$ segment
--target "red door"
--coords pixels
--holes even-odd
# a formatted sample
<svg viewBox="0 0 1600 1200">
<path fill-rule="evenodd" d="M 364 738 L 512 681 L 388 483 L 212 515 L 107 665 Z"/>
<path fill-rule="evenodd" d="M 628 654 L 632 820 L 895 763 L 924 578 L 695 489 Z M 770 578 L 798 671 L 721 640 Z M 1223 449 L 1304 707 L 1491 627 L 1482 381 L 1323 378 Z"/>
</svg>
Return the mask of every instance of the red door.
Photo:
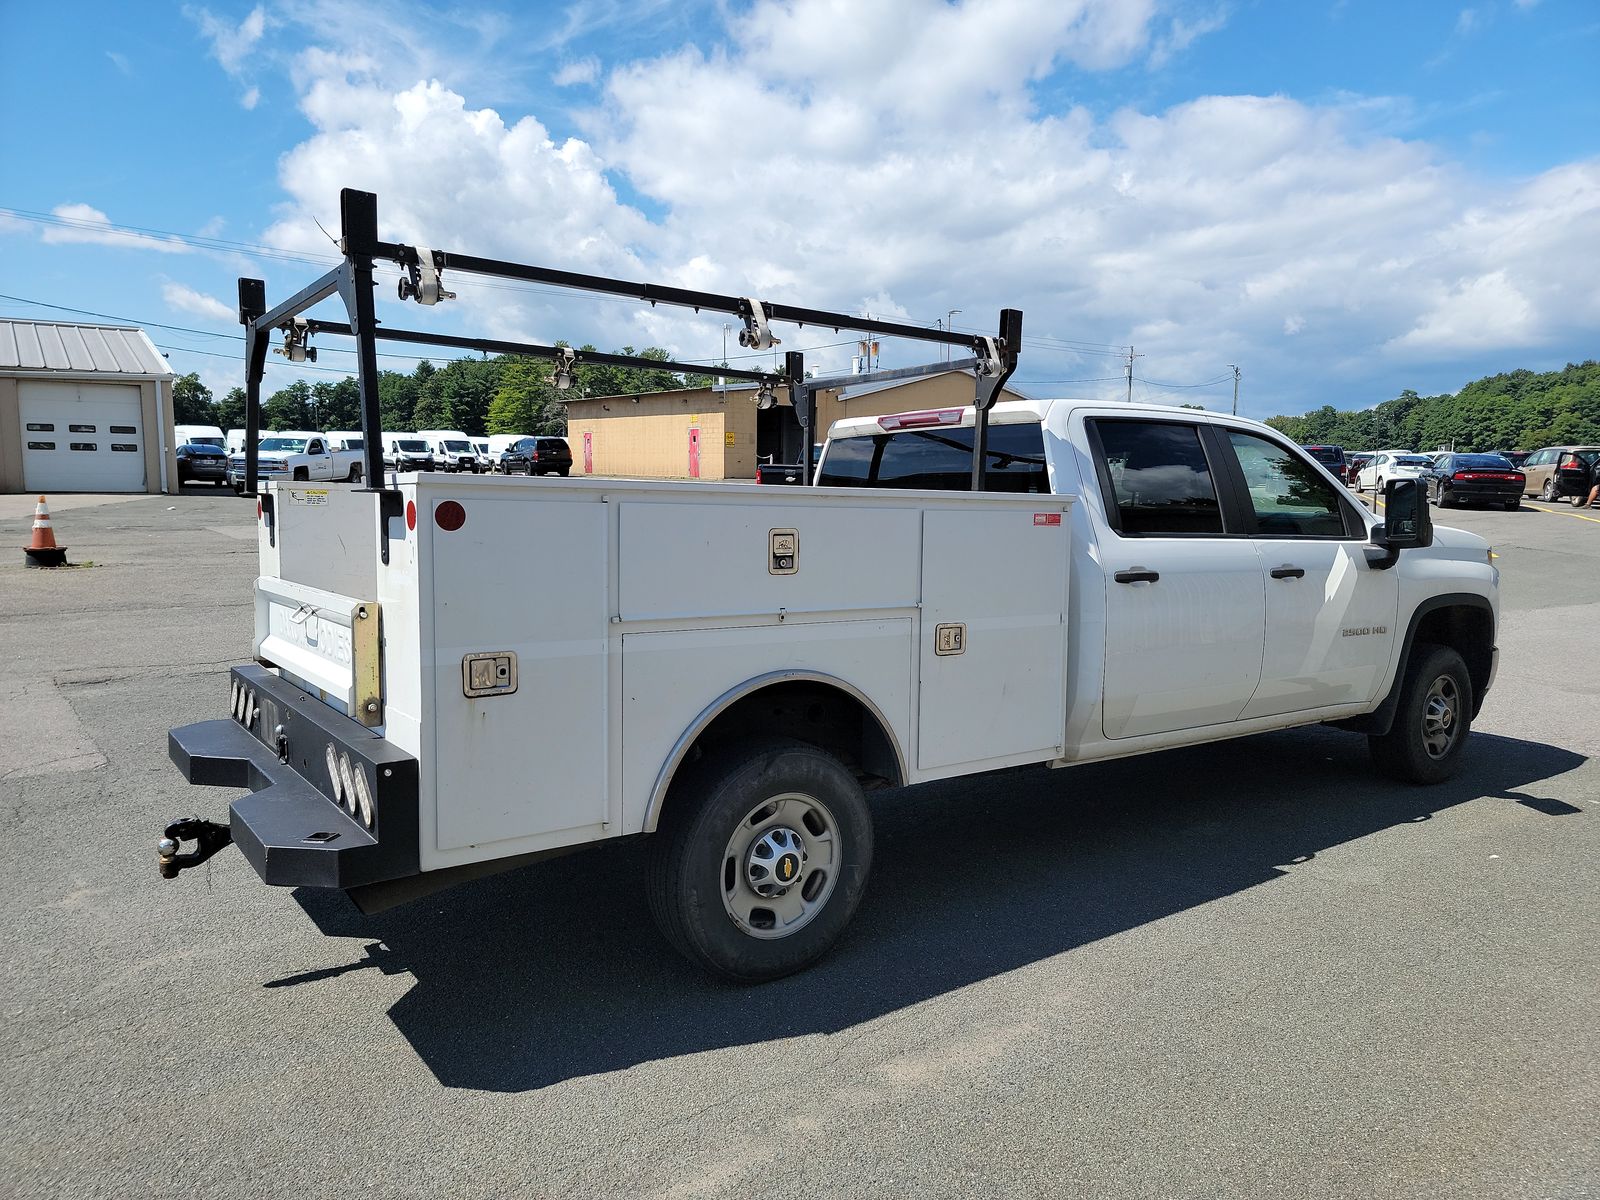
<svg viewBox="0 0 1600 1200">
<path fill-rule="evenodd" d="M 584 432 L 583 437 L 583 452 L 584 472 L 593 474 L 592 432 Z"/>
<path fill-rule="evenodd" d="M 700 479 L 700 429 L 692 426 L 689 430 L 689 478 Z"/>
</svg>

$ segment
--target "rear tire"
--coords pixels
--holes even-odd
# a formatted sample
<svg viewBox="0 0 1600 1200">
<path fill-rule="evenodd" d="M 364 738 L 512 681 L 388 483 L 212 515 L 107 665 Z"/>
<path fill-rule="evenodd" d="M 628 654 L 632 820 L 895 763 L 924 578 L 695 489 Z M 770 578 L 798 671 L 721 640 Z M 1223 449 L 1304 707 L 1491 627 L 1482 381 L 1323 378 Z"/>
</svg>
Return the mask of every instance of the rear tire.
<svg viewBox="0 0 1600 1200">
<path fill-rule="evenodd" d="M 569 476 L 570 468 L 564 468 L 559 470 L 555 473 L 564 478 Z"/>
<path fill-rule="evenodd" d="M 355 463 L 350 466 L 347 478 L 347 482 L 352 483 L 357 483 L 361 481 L 363 477 L 363 468 L 359 463 Z"/>
<path fill-rule="evenodd" d="M 1571 505 L 1576 508 L 1584 508 L 1586 504 L 1587 491 L 1572 495 L 1569 499 Z"/>
<path fill-rule="evenodd" d="M 1442 509 L 1456 507 L 1459 503 L 1453 496 L 1449 494 L 1445 488 L 1441 486 L 1438 495 L 1438 507 Z"/>
<path fill-rule="evenodd" d="M 802 970 L 820 959 L 840 936 L 864 893 L 873 853 L 872 818 L 859 784 L 839 760 L 817 747 L 789 739 L 770 737 L 716 748 L 674 781 L 660 828 L 652 838 L 648 888 L 652 914 L 667 940 L 690 961 L 738 984 L 764 982 Z M 786 869 L 795 881 L 770 894 L 759 889 L 774 889 Z"/>
<path fill-rule="evenodd" d="M 1470 734 L 1473 708 L 1472 682 L 1463 659 L 1453 648 L 1419 642 L 1413 648 L 1406 669 L 1399 701 L 1389 734 L 1368 737 L 1371 758 L 1381 773 L 1397 780 L 1417 784 L 1435 784 L 1456 774 Z"/>
</svg>

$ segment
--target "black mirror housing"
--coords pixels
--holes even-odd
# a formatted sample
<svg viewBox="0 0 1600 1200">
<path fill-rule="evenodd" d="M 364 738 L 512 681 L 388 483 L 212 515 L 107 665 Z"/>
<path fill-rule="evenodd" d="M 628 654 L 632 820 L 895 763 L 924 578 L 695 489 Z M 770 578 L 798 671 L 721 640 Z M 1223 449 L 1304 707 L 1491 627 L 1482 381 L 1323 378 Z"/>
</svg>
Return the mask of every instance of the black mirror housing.
<svg viewBox="0 0 1600 1200">
<path fill-rule="evenodd" d="M 1433 544 L 1433 530 L 1425 480 L 1421 478 L 1400 478 L 1386 481 L 1383 496 L 1385 521 L 1373 529 L 1372 543 L 1393 552 L 1408 549 L 1425 548 Z"/>
</svg>

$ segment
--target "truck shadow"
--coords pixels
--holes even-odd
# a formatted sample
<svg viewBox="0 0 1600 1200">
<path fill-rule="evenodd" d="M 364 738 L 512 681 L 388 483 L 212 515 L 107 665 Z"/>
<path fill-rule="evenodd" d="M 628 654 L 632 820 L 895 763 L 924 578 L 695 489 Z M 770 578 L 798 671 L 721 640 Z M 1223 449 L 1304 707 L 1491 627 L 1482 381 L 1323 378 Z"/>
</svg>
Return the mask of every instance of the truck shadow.
<svg viewBox="0 0 1600 1200">
<path fill-rule="evenodd" d="M 363 952 L 349 963 L 269 982 L 268 987 L 294 986 L 366 968 L 413 975 L 415 985 L 389 1016 L 445 1086 L 516 1092 L 705 1050 L 842 1030 L 941 994 L 1278 878 L 1285 864 L 1306 861 L 1325 849 L 1469 803 L 1513 804 L 1518 790 L 1578 767 L 1585 758 L 1554 747 L 1479 733 L 1459 779 L 1431 789 L 1392 784 L 1374 776 L 1360 738 L 1321 729 L 1277 734 L 1058 772 L 1035 769 L 882 793 L 875 797 L 878 843 L 873 882 L 843 942 L 817 968 L 759 988 L 736 987 L 708 979 L 676 956 L 656 934 L 643 898 L 643 846 L 637 838 L 477 882 L 369 918 L 340 894 L 302 888 L 294 896 L 325 934 L 361 939 Z"/>
</svg>

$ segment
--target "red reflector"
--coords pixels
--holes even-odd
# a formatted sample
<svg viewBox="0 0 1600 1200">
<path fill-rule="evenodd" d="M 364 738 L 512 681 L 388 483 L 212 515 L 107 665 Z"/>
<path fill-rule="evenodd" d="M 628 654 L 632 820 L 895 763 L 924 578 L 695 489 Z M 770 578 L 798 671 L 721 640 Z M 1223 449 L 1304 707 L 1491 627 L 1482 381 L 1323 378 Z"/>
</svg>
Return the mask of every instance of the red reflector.
<svg viewBox="0 0 1600 1200">
<path fill-rule="evenodd" d="M 757 467 L 755 474 L 755 482 L 759 485 L 762 481 L 762 472 L 760 467 Z"/>
<path fill-rule="evenodd" d="M 434 511 L 435 521 L 440 528 L 448 532 L 459 530 L 464 524 L 466 520 L 466 513 L 464 508 L 459 502 L 448 500 L 437 505 Z"/>
<path fill-rule="evenodd" d="M 408 500 L 406 505 L 405 514 L 406 525 L 408 530 L 414 531 L 416 527 L 417 516 L 416 507 L 414 501 Z"/>
<path fill-rule="evenodd" d="M 1059 526 L 1061 523 L 1061 514 L 1057 513 L 1035 513 L 1033 516 L 1033 526 Z"/>
<path fill-rule="evenodd" d="M 261 518 L 263 510 L 262 502 L 258 499 L 257 510 L 257 514 L 258 520 Z"/>
</svg>

